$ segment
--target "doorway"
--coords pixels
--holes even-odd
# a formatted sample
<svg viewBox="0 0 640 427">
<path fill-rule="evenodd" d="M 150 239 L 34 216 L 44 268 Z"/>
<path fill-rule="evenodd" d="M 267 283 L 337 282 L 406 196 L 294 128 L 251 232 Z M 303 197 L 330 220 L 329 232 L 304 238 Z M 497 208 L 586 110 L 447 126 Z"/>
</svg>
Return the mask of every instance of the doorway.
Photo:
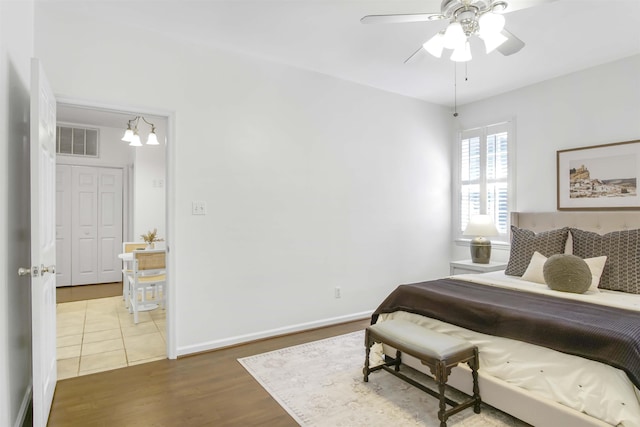
<svg viewBox="0 0 640 427">
<path fill-rule="evenodd" d="M 159 236 L 166 239 L 167 220 L 166 197 L 166 169 L 168 116 L 116 108 L 74 103 L 73 101 L 59 100 L 57 120 L 59 126 L 87 127 L 99 131 L 97 149 L 87 150 L 89 155 L 77 152 L 58 152 L 58 164 L 63 167 L 78 168 L 84 172 L 98 170 L 118 170 L 122 172 L 120 233 L 99 242 L 97 265 L 105 265 L 112 270 L 117 267 L 117 282 L 112 275 L 95 275 L 87 268 L 89 256 L 83 248 L 71 249 L 71 263 L 84 264 L 83 268 L 70 268 L 77 275 L 83 276 L 82 285 L 57 288 L 61 301 L 57 306 L 57 347 L 58 379 L 62 379 L 166 358 L 168 354 L 166 311 L 159 308 L 141 314 L 139 323 L 135 324 L 124 305 L 121 268 L 123 263 L 117 258 L 124 241 L 140 241 L 140 235 L 157 228 Z M 120 139 L 132 119 L 139 116 L 152 124 L 161 145 L 132 147 Z M 144 138 L 151 129 L 140 127 L 140 136 Z M 82 224 L 70 224 L 71 229 L 83 230 Z M 68 217 L 57 208 L 57 217 Z M 65 274 L 63 263 L 57 273 Z"/>
</svg>

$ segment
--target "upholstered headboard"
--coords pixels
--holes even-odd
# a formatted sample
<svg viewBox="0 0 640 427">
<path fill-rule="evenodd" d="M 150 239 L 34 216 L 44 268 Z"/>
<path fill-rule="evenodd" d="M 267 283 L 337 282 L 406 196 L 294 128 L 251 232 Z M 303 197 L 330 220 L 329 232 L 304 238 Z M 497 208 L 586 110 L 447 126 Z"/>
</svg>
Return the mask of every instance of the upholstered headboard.
<svg viewBox="0 0 640 427">
<path fill-rule="evenodd" d="M 566 226 L 603 234 L 613 231 L 633 229 L 640 229 L 640 212 L 624 211 L 617 211 L 579 212 L 573 211 L 569 212 L 559 211 L 554 212 L 511 212 L 510 223 L 520 228 L 528 229 L 538 233 L 538 232 L 561 228 Z"/>
</svg>

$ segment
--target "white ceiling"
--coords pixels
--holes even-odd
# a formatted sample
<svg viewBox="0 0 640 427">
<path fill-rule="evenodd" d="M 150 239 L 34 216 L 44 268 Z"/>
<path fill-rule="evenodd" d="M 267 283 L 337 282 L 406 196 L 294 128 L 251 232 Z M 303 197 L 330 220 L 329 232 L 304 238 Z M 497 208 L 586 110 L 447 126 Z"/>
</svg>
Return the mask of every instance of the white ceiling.
<svg viewBox="0 0 640 427">
<path fill-rule="evenodd" d="M 437 59 L 424 52 L 408 63 L 402 63 L 430 37 L 445 26 L 446 22 L 363 25 L 359 20 L 363 15 L 374 14 L 439 12 L 441 0 L 167 0 L 86 0 L 80 1 L 40 0 L 56 7 L 72 7 L 75 13 L 90 13 L 93 17 L 162 33 L 203 45 L 240 52 L 435 103 L 450 106 L 454 103 L 454 63 L 445 58 Z M 485 55 L 479 39 L 472 45 L 473 61 L 458 65 L 457 104 L 464 104 L 582 69 L 640 53 L 640 0 L 509 0 L 510 7 L 519 9 L 506 14 L 506 28 L 526 43 L 524 49 L 508 58 L 497 52 Z"/>
</svg>

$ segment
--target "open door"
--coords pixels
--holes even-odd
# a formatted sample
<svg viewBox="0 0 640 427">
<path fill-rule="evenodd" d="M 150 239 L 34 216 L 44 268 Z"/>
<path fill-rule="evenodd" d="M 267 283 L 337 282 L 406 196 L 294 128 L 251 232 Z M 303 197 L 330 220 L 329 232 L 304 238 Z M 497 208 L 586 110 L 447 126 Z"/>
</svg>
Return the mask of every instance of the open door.
<svg viewBox="0 0 640 427">
<path fill-rule="evenodd" d="M 56 100 L 44 74 L 39 60 L 34 58 L 31 64 L 30 162 L 31 268 L 21 273 L 31 275 L 32 324 L 33 394 L 33 427 L 46 427 L 57 381 L 56 344 L 56 280 L 55 267 L 56 245 L 55 227 L 56 167 L 55 133 L 56 127 Z"/>
</svg>

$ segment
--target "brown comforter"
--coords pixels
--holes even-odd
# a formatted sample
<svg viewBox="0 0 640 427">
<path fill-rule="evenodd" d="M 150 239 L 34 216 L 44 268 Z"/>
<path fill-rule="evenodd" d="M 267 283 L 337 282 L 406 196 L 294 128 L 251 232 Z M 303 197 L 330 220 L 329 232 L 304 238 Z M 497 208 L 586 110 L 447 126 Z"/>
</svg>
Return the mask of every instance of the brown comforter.
<svg viewBox="0 0 640 427">
<path fill-rule="evenodd" d="M 625 371 L 635 386 L 640 389 L 640 313 L 628 310 L 522 291 L 507 289 L 452 279 L 440 279 L 432 281 L 399 286 L 385 299 L 372 316 L 372 323 L 376 322 L 379 314 L 400 311 L 410 312 L 439 320 L 478 332 L 523 341 L 607 364 Z"/>
</svg>

